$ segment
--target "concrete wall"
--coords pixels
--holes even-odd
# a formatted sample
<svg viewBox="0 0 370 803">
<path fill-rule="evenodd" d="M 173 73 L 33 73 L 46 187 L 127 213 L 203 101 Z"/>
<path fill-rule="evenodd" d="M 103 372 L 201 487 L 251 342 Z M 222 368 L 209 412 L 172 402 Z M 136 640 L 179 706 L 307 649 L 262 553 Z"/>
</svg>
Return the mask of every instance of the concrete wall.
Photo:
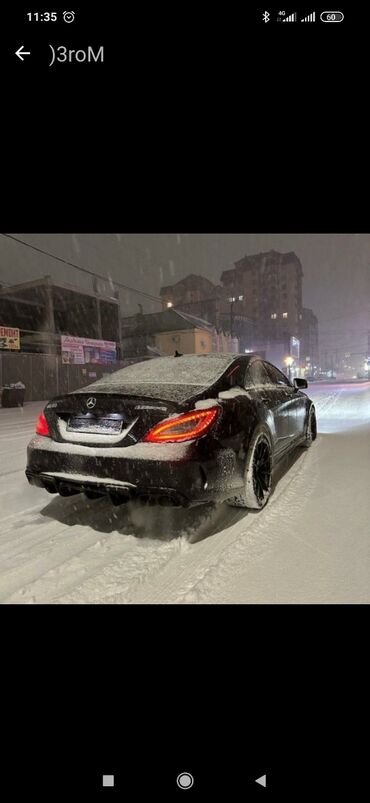
<svg viewBox="0 0 370 803">
<path fill-rule="evenodd" d="M 176 350 L 185 354 L 195 353 L 195 330 L 177 330 L 179 331 L 174 331 L 155 334 L 155 345 L 163 354 L 172 355 Z"/>
<path fill-rule="evenodd" d="M 213 349 L 213 337 L 212 333 L 204 330 L 179 330 L 166 333 L 160 333 L 155 335 L 155 345 L 164 354 L 169 355 L 173 354 L 176 349 L 181 353 L 187 354 L 196 353 L 211 353 Z"/>
</svg>

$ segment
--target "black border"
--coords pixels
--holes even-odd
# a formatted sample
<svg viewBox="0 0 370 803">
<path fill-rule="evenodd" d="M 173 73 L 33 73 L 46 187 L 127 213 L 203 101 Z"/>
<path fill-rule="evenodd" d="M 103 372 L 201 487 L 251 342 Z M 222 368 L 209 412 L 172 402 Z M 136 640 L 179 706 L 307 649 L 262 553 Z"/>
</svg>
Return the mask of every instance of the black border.
<svg viewBox="0 0 370 803">
<path fill-rule="evenodd" d="M 167 79 L 161 90 L 138 68 L 135 77 L 138 86 L 94 85 L 74 77 L 64 85 L 60 76 L 40 81 L 12 75 L 3 92 L 7 110 L 1 228 L 8 232 L 139 232 L 369 233 L 367 202 L 361 196 L 361 186 L 367 189 L 363 147 L 367 150 L 368 129 L 361 121 L 361 110 L 366 111 L 366 51 L 357 36 L 361 25 L 366 35 L 366 11 L 361 11 L 356 30 L 356 57 L 352 60 L 347 27 L 329 44 L 322 30 L 313 47 L 306 37 L 285 33 L 284 48 L 271 31 L 225 23 L 228 39 L 221 67 L 215 67 L 214 54 L 220 52 L 217 39 L 208 59 L 209 28 L 198 26 L 196 65 L 184 64 L 181 87 L 171 77 L 171 60 L 163 58 Z M 284 799 L 302 799 L 309 788 L 320 794 L 329 778 L 331 790 L 360 782 L 363 756 L 357 713 L 365 710 L 367 606 L 211 606 L 3 606 L 0 613 L 2 655 L 1 682 L 4 692 L 3 749 L 12 791 L 37 781 L 41 760 L 49 762 L 47 798 L 66 788 L 66 768 L 120 768 L 122 760 L 133 761 L 142 773 L 146 755 L 155 749 L 173 754 L 195 744 L 197 766 L 202 767 L 202 750 L 212 758 L 212 738 L 228 744 L 231 728 L 238 730 L 247 756 L 259 739 L 266 746 L 269 767 L 280 776 Z M 119 98 L 129 98 L 130 113 L 116 112 Z M 187 44 L 194 55 L 194 35 Z M 207 77 L 199 81 L 199 64 Z"/>
<path fill-rule="evenodd" d="M 2 681 L 9 692 L 4 703 L 3 759 L 8 773 L 2 777 L 4 788 L 18 786 L 18 792 L 35 789 L 42 799 L 50 799 L 50 792 L 88 794 L 90 800 L 100 793 L 100 774 L 116 772 L 118 794 L 130 780 L 145 785 L 158 770 L 162 783 L 162 799 L 173 799 L 169 783 L 175 772 L 191 767 L 205 790 L 212 767 L 221 773 L 219 788 L 230 772 L 244 784 L 246 773 L 251 783 L 266 769 L 276 795 L 293 800 L 318 791 L 361 790 L 366 744 L 355 720 L 364 709 L 363 689 L 367 678 L 366 639 L 368 610 L 366 606 L 221 606 L 46 606 L 8 606 L 1 611 L 3 652 Z M 257 795 L 253 785 L 248 798 Z"/>
</svg>

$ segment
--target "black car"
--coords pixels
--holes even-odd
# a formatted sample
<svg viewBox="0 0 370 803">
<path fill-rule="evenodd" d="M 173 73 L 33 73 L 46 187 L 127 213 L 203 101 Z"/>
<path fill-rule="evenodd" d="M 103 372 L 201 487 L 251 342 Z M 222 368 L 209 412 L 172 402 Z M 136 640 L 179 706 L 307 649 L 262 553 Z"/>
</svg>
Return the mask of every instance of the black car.
<svg viewBox="0 0 370 803">
<path fill-rule="evenodd" d="M 35 435 L 28 446 L 26 474 L 30 483 L 63 496 L 84 492 L 89 499 L 106 494 L 115 505 L 136 498 L 184 507 L 212 501 L 228 501 L 231 505 L 259 509 L 265 506 L 271 491 L 271 477 L 274 464 L 297 445 L 309 447 L 316 436 L 316 418 L 313 402 L 299 389 L 308 387 L 305 379 L 295 379 L 293 384 L 273 365 L 254 356 L 235 354 L 179 355 L 160 357 L 128 366 L 79 390 L 57 398 L 48 403 L 38 419 Z"/>
</svg>

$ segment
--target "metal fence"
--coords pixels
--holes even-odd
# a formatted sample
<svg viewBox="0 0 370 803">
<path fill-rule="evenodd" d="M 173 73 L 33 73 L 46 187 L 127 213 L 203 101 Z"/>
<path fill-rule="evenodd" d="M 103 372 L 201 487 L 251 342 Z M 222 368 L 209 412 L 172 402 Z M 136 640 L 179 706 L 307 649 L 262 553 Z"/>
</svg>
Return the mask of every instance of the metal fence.
<svg viewBox="0 0 370 803">
<path fill-rule="evenodd" d="M 128 365 L 133 360 L 118 361 L 113 364 L 105 365 L 92 364 L 88 365 L 75 365 L 63 364 L 60 355 L 20 353 L 0 353 L 0 387 L 21 381 L 26 386 L 25 401 L 33 401 L 44 400 L 76 390 L 90 384 L 100 378 L 105 374 L 110 373 Z"/>
</svg>

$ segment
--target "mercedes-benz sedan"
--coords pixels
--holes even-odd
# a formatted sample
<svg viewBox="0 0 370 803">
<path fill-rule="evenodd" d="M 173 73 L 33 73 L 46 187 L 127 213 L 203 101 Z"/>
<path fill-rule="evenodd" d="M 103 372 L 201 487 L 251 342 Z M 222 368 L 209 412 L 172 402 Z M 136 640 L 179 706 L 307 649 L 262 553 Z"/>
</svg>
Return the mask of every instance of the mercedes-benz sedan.
<svg viewBox="0 0 370 803">
<path fill-rule="evenodd" d="M 107 495 L 115 505 L 134 498 L 181 506 L 187 506 L 214 501 L 255 509 L 262 509 L 270 497 L 272 469 L 280 458 L 298 446 L 309 447 L 316 436 L 316 419 L 314 404 L 302 390 L 308 386 L 305 379 L 290 380 L 273 365 L 257 357 L 237 354 L 179 355 L 155 358 L 128 366 L 82 389 L 54 399 L 48 403 L 37 421 L 36 432 L 28 447 L 26 474 L 30 483 L 63 496 L 84 492 L 89 498 Z"/>
</svg>

